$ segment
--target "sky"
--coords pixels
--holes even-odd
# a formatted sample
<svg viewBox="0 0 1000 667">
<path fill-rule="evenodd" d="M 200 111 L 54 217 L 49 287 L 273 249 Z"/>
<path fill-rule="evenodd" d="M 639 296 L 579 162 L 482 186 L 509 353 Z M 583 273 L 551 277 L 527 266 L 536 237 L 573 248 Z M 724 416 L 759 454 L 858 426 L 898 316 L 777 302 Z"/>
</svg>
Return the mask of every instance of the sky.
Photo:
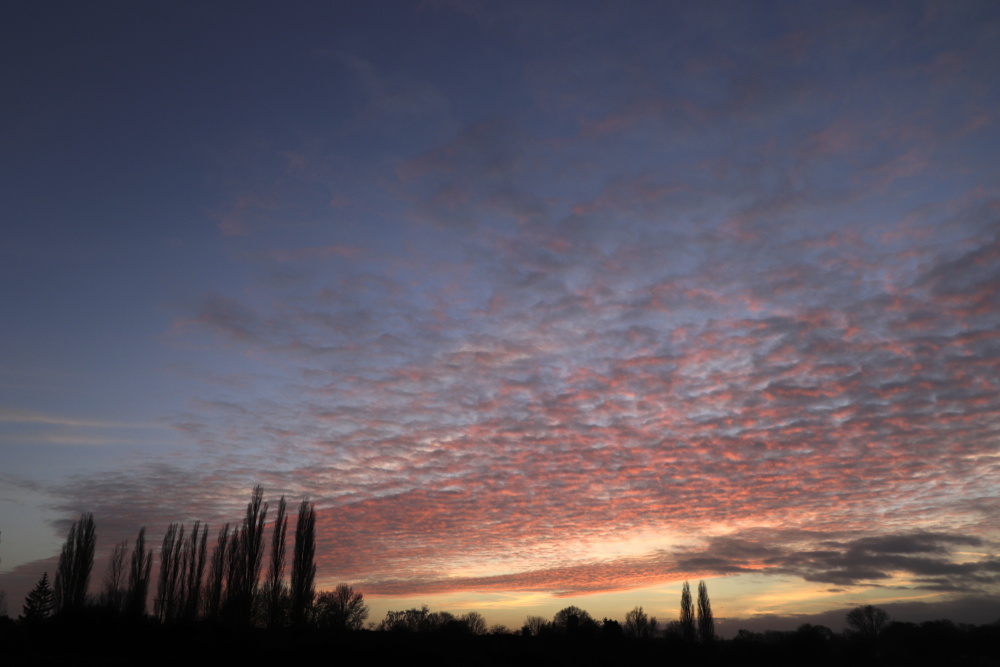
<svg viewBox="0 0 1000 667">
<path fill-rule="evenodd" d="M 103 578 L 103 555 L 144 526 L 155 545 L 170 522 L 238 522 L 256 483 L 274 508 L 279 497 L 316 504 L 318 588 L 347 582 L 363 592 L 376 621 L 389 609 L 475 610 L 512 627 L 572 604 L 618 620 L 636 604 L 662 620 L 676 619 L 682 581 L 706 580 L 721 633 L 820 619 L 837 629 L 851 605 L 877 603 L 901 619 L 985 623 L 1000 619 L 1000 119 L 1000 5 L 994 2 L 548 2 L 428 0 L 325 3 L 199 2 L 5 3 L 0 12 L 0 522 L 0 583 L 13 616 L 43 570 L 51 572 L 71 521 L 92 511 L 99 536 L 92 592 Z"/>
</svg>

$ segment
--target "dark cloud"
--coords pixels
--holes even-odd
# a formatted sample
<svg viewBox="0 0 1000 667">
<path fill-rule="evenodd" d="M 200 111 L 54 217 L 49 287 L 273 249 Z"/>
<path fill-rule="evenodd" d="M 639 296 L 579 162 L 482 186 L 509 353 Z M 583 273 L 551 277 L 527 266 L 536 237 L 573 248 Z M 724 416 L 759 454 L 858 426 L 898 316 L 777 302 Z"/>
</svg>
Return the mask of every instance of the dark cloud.
<svg viewBox="0 0 1000 667">
<path fill-rule="evenodd" d="M 947 533 L 918 532 L 864 536 L 851 539 L 827 539 L 823 534 L 793 533 L 772 535 L 770 540 L 757 536 L 750 538 L 727 537 L 710 540 L 705 546 L 679 560 L 680 564 L 721 574 L 742 571 L 750 566 L 763 574 L 785 575 L 792 574 L 809 581 L 845 586 L 885 585 L 889 581 L 902 579 L 911 582 L 903 585 L 917 589 L 969 593 L 986 588 L 991 589 L 1000 583 L 1000 559 L 987 553 L 996 548 L 977 536 Z M 968 550 L 973 556 L 963 555 Z"/>
</svg>

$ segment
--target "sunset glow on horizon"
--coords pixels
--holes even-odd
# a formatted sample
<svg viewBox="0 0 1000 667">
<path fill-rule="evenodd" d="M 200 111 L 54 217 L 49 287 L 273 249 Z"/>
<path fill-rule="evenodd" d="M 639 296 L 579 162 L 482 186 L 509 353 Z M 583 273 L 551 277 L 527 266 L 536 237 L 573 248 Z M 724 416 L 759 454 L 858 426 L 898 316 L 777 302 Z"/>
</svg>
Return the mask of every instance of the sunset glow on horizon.
<svg viewBox="0 0 1000 667">
<path fill-rule="evenodd" d="M 637 604 L 664 623 L 676 619 L 681 583 L 706 580 L 723 635 L 757 623 L 843 622 L 843 609 L 865 602 L 883 606 L 900 619 L 990 622 L 1000 618 L 1000 10 L 996 3 L 512 2 L 435 0 L 385 3 L 21 3 L 3 8 L 3 130 L 0 404 L 0 582 L 13 617 L 43 570 L 51 574 L 70 521 L 93 511 L 99 538 L 93 592 L 112 547 L 144 527 L 157 547 L 169 522 L 237 523 L 255 484 L 272 504 L 310 499 L 317 509 L 317 588 L 348 582 L 364 593 L 375 621 L 394 608 L 473 611 L 512 628 L 570 605 L 619 620 Z"/>
</svg>

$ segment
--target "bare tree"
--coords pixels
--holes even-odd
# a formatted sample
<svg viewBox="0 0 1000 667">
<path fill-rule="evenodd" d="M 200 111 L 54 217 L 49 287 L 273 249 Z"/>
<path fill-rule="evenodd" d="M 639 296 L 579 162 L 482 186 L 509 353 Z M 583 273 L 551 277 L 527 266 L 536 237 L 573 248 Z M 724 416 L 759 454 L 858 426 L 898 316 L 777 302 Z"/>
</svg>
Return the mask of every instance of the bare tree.
<svg viewBox="0 0 1000 667">
<path fill-rule="evenodd" d="M 378 626 L 379 631 L 402 632 L 418 632 L 436 629 L 443 619 L 440 614 L 431 614 L 427 605 L 422 605 L 421 609 L 413 608 L 403 611 L 388 611 L 385 617 Z"/>
<path fill-rule="evenodd" d="M 871 605 L 863 605 L 855 608 L 846 615 L 847 623 L 864 638 L 873 641 L 879 637 L 890 620 L 889 614 L 882 609 Z"/>
<path fill-rule="evenodd" d="M 226 606 L 230 619 L 240 625 L 249 625 L 252 620 L 257 595 L 258 581 L 263 560 L 263 537 L 268 505 L 263 502 L 263 489 L 259 485 L 254 487 L 240 531 L 230 539 Z"/>
<path fill-rule="evenodd" d="M 298 626 L 303 624 L 315 594 L 314 582 L 316 569 L 315 562 L 315 510 L 312 504 L 304 499 L 300 505 L 296 527 L 293 561 L 291 575 L 291 619 L 294 625 Z"/>
<path fill-rule="evenodd" d="M 681 637 L 686 642 L 694 642 L 696 636 L 695 619 L 694 610 L 689 583 L 685 581 L 682 588 L 679 623 Z"/>
<path fill-rule="evenodd" d="M 548 620 L 543 617 L 535 615 L 528 615 L 522 627 L 522 633 L 531 636 L 537 636 L 542 633 L 548 624 Z"/>
<path fill-rule="evenodd" d="M 714 629 L 714 620 L 707 591 L 707 587 L 704 581 L 700 581 L 698 589 L 698 633 L 700 641 L 705 644 L 709 644 L 713 642 L 715 638 Z"/>
<path fill-rule="evenodd" d="M 458 618 L 468 629 L 471 634 L 478 635 L 484 635 L 488 633 L 488 627 L 485 618 L 478 611 L 471 611 Z"/>
<path fill-rule="evenodd" d="M 101 606 L 116 613 L 120 613 L 124 611 L 127 592 L 127 580 L 126 559 L 128 555 L 128 540 L 123 540 L 114 547 L 109 560 L 105 576 L 104 587 L 101 596 Z"/>
<path fill-rule="evenodd" d="M 285 496 L 281 496 L 278 507 L 276 520 L 272 530 L 271 555 L 265 592 L 265 596 L 267 608 L 267 620 L 270 628 L 279 625 L 286 595 L 283 578 L 285 559 L 285 548 L 287 527 L 286 504 Z"/>
<path fill-rule="evenodd" d="M 316 622 L 320 628 L 337 632 L 360 630 L 368 616 L 369 610 L 360 591 L 356 591 L 346 583 L 341 583 L 331 592 L 322 592 L 317 595 L 313 606 Z"/>
<path fill-rule="evenodd" d="M 126 610 L 129 615 L 137 618 L 143 616 L 146 611 L 146 605 L 153 555 L 152 549 L 145 550 L 145 526 L 139 531 L 133 551 L 130 566 L 128 588 L 126 596 Z"/>
<path fill-rule="evenodd" d="M 183 620 L 190 622 L 197 617 L 202 591 L 202 582 L 205 565 L 208 529 L 208 524 L 203 525 L 196 521 L 187 543 L 184 548 L 183 562 L 185 571 L 183 578 L 183 594 L 181 595 L 182 607 L 179 612 Z"/>
<path fill-rule="evenodd" d="M 93 564 L 94 553 L 96 544 L 96 532 L 92 513 L 81 514 L 80 520 L 72 524 L 67 539 L 62 548 L 54 584 L 54 593 L 56 611 L 68 611 L 82 609 L 86 602 L 86 596 Z"/>
<path fill-rule="evenodd" d="M 183 571 L 182 554 L 184 531 L 184 526 L 180 524 L 170 523 L 165 533 L 161 547 L 160 558 L 161 562 L 158 581 L 157 596 L 154 602 L 155 613 L 162 622 L 171 622 L 175 620 L 181 606 L 179 598 L 182 594 L 181 587 L 183 579 Z"/>
<path fill-rule="evenodd" d="M 641 606 L 637 606 L 632 610 L 626 613 L 624 630 L 624 634 L 629 637 L 639 639 L 647 639 L 653 636 L 657 625 L 656 618 L 649 618 Z"/>
<path fill-rule="evenodd" d="M 223 602 L 224 584 L 227 578 L 228 555 L 230 532 L 230 524 L 226 523 L 218 534 L 217 542 L 212 555 L 207 583 L 206 600 L 206 613 L 207 617 L 214 620 L 218 619 Z"/>
</svg>

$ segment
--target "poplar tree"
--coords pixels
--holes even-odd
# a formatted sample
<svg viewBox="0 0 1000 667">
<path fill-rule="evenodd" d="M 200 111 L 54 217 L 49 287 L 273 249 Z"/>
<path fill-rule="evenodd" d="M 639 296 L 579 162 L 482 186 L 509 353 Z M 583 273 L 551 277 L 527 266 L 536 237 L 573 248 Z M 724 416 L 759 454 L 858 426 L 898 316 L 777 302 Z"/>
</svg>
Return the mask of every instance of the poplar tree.
<svg viewBox="0 0 1000 667">
<path fill-rule="evenodd" d="M 276 518 L 272 533 L 271 550 L 271 555 L 265 594 L 267 607 L 268 626 L 273 627 L 279 624 L 285 593 L 283 579 L 285 559 L 285 547 L 287 527 L 286 504 L 285 496 L 282 496 L 279 502 Z"/>
<path fill-rule="evenodd" d="M 184 531 L 183 524 L 170 523 L 165 533 L 161 547 L 160 558 L 161 562 L 158 580 L 157 596 L 154 606 L 157 617 L 164 622 L 174 621 L 177 614 L 178 602 L 178 596 L 183 569 L 181 561 Z"/>
<path fill-rule="evenodd" d="M 126 611 L 128 615 L 137 618 L 142 617 L 145 613 L 153 555 L 152 549 L 146 550 L 145 545 L 145 527 L 142 527 L 138 534 L 133 551 L 130 565 L 128 589 L 126 596 Z"/>
<path fill-rule="evenodd" d="M 96 531 L 92 513 L 81 514 L 80 519 L 72 524 L 67 539 L 62 548 L 54 582 L 54 593 L 55 607 L 57 611 L 74 611 L 82 609 L 86 602 L 86 596 L 93 564 L 94 553 L 96 542 Z"/>
<path fill-rule="evenodd" d="M 183 578 L 183 584 L 182 607 L 179 612 L 182 618 L 189 622 L 194 620 L 197 616 L 201 596 L 207 544 L 208 525 L 201 526 L 200 521 L 196 521 L 184 551 L 184 561 L 185 570 Z"/>
<path fill-rule="evenodd" d="M 715 637 L 714 632 L 714 620 L 707 591 L 707 587 L 704 581 L 700 581 L 698 589 L 698 634 L 701 642 L 705 644 L 709 644 L 713 642 Z"/>
<path fill-rule="evenodd" d="M 127 582 L 126 559 L 128 555 L 128 540 L 123 540 L 114 547 L 109 560 L 105 576 L 103 591 L 101 595 L 101 606 L 117 614 L 123 613 L 127 592 L 126 584 Z"/>
<path fill-rule="evenodd" d="M 212 555 L 207 583 L 206 598 L 206 614 L 210 619 L 217 620 L 224 601 L 224 589 L 228 568 L 228 555 L 230 532 L 230 524 L 226 523 L 218 533 L 217 542 Z"/>
<path fill-rule="evenodd" d="M 263 489 L 259 485 L 254 487 L 240 531 L 230 539 L 227 584 L 225 608 L 230 619 L 240 625 L 249 625 L 252 619 L 257 593 L 258 583 L 264 551 L 263 542 L 264 527 L 268 506 L 263 500 Z"/>
<path fill-rule="evenodd" d="M 692 642 L 696 639 L 695 617 L 691 593 L 689 584 L 686 580 L 683 584 L 680 607 L 680 615 L 679 622 L 682 639 L 686 642 Z"/>
<path fill-rule="evenodd" d="M 303 624 L 315 595 L 314 583 L 316 570 L 315 561 L 315 510 L 312 504 L 304 499 L 300 505 L 296 527 L 293 561 L 291 575 L 291 618 L 294 625 L 299 626 Z"/>
</svg>

